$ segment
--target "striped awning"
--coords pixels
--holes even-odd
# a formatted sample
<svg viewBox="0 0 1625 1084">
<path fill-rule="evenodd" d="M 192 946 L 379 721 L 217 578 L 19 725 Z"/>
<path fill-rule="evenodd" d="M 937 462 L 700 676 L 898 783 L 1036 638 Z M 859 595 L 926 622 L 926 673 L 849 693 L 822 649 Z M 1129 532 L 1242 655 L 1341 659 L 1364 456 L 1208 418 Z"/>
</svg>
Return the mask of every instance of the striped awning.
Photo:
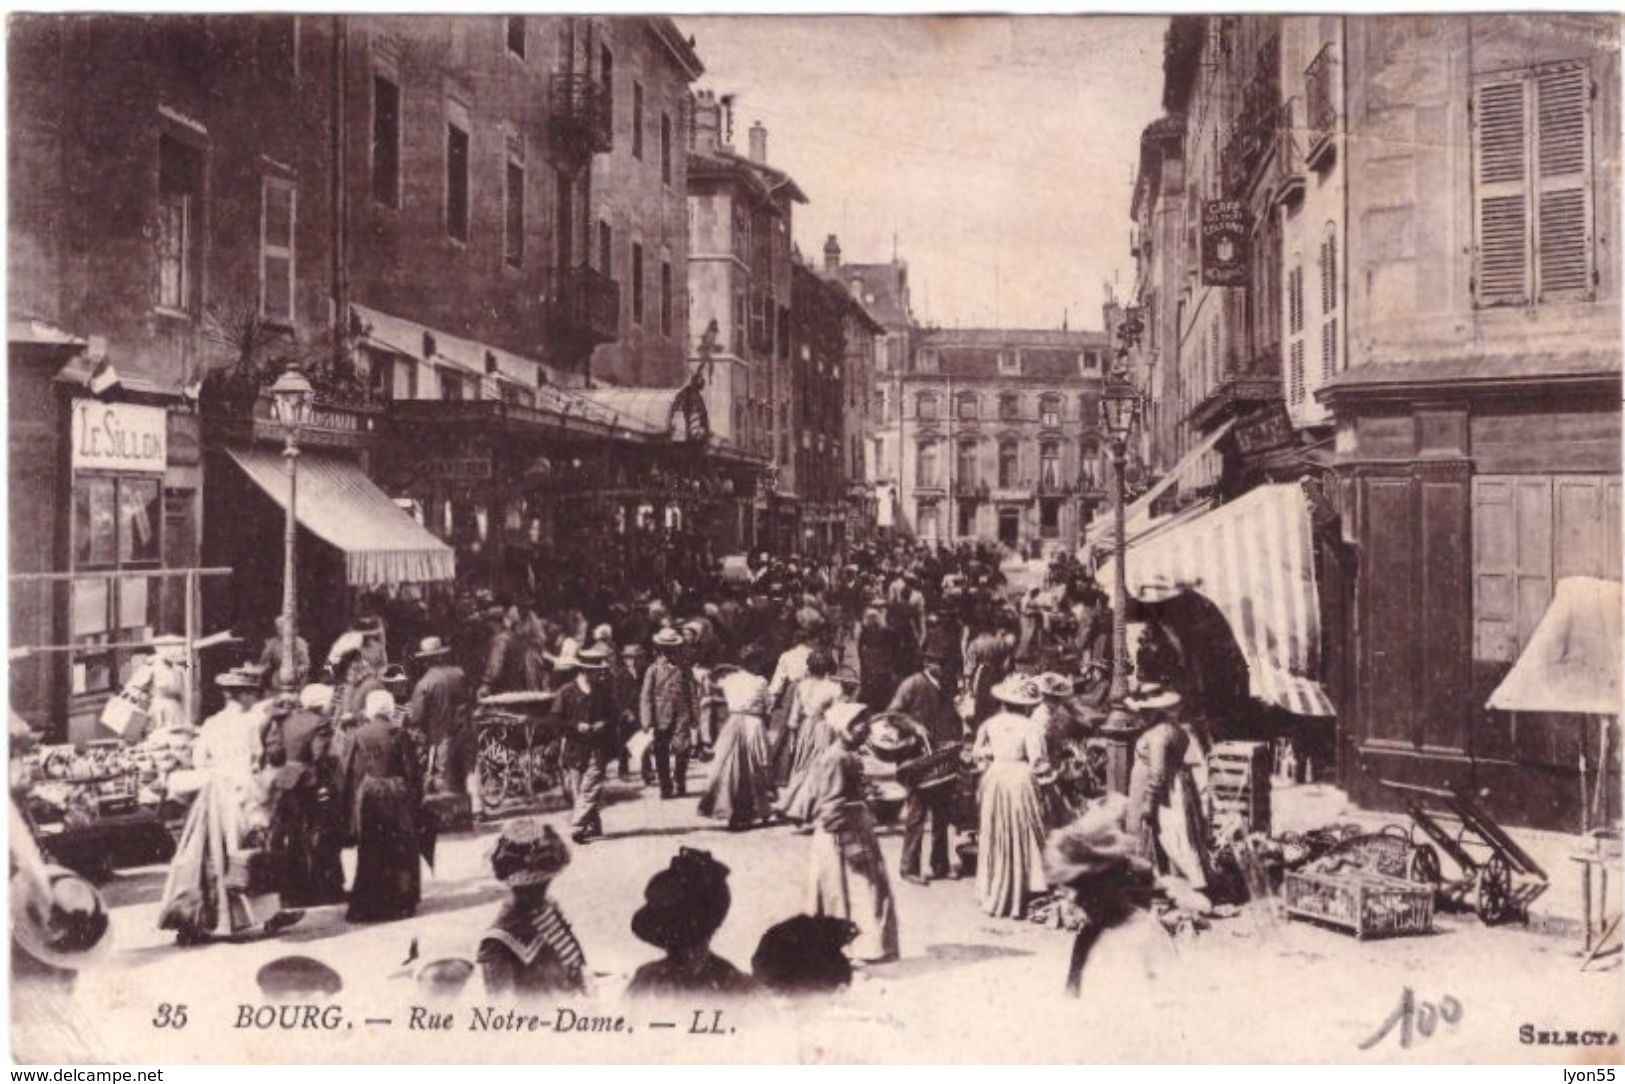
<svg viewBox="0 0 1625 1084">
<path fill-rule="evenodd" d="M 300 524 L 345 554 L 347 583 L 359 587 L 452 580 L 455 576 L 455 554 L 451 547 L 440 541 L 401 509 L 353 463 L 343 459 L 306 452 L 299 456 L 296 514 Z M 285 510 L 288 502 L 288 478 L 282 453 L 266 448 L 250 447 L 227 449 L 251 481 Z"/>
<path fill-rule="evenodd" d="M 1131 543 L 1126 562 L 1129 591 L 1141 601 L 1154 602 L 1188 591 L 1199 593 L 1213 603 L 1225 619 L 1249 668 L 1250 695 L 1303 716 L 1333 716 L 1336 709 L 1319 683 L 1319 617 L 1308 505 L 1304 491 L 1296 484 L 1262 485 L 1240 498 L 1196 518 Z M 1108 561 L 1100 568 L 1099 581 L 1110 592 L 1115 571 Z"/>
</svg>

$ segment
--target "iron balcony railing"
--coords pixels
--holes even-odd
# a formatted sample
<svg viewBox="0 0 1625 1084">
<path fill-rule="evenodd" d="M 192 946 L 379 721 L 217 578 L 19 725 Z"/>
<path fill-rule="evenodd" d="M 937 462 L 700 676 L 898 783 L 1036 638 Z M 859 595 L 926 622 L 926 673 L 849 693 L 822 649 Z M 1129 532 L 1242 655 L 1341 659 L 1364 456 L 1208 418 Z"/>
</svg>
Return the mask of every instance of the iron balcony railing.
<svg viewBox="0 0 1625 1084">
<path fill-rule="evenodd" d="M 604 343 L 616 341 L 619 333 L 620 297 L 619 284 L 599 271 L 587 266 L 554 269 L 551 276 L 549 292 L 549 324 L 554 335 Z"/>
<path fill-rule="evenodd" d="M 597 79 L 581 73 L 559 73 L 552 76 L 550 83 L 551 97 L 549 116 L 550 129 L 554 137 L 566 147 L 586 155 L 608 153 L 613 147 L 613 121 L 610 95 L 606 87 Z"/>
<path fill-rule="evenodd" d="M 1313 163 L 1325 147 L 1329 146 L 1336 132 L 1339 116 L 1335 93 L 1337 62 L 1333 44 L 1327 43 L 1305 69 L 1306 119 L 1309 133 L 1306 157 Z"/>
</svg>

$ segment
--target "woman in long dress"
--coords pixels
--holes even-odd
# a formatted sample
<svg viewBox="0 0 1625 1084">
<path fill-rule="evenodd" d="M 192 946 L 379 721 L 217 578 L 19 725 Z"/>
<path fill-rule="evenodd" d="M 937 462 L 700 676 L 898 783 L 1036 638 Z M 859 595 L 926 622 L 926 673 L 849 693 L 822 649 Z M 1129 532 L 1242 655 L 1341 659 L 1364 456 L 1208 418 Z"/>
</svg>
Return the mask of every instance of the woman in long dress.
<svg viewBox="0 0 1625 1084">
<path fill-rule="evenodd" d="M 395 701 L 387 691 L 378 690 L 369 695 L 364 706 L 365 720 L 354 732 L 344 769 L 345 793 L 351 796 L 348 808 L 350 830 L 357 844 L 357 863 L 347 916 L 353 922 L 388 921 L 412 916 L 419 902 L 421 890 L 417 828 L 421 790 L 412 751 L 404 730 L 394 721 Z"/>
<path fill-rule="evenodd" d="M 1205 843 L 1207 830 L 1190 764 L 1192 738 L 1172 717 L 1183 700 L 1178 692 L 1153 685 L 1144 687 L 1124 703 L 1149 723 L 1136 742 L 1130 777 L 1126 819 L 1128 831 L 1138 840 L 1142 856 L 1153 863 L 1160 874 L 1177 873 L 1199 892 L 1208 889 L 1209 865 Z"/>
<path fill-rule="evenodd" d="M 768 682 L 749 670 L 733 670 L 716 682 L 726 701 L 729 715 L 717 739 L 710 780 L 698 806 L 700 815 L 726 821 L 730 830 L 742 830 L 765 818 L 771 811 L 772 782 L 771 771 L 771 748 L 767 739 Z"/>
<path fill-rule="evenodd" d="M 175 930 L 180 944 L 196 944 L 215 936 L 238 936 L 262 927 L 269 933 L 298 920 L 299 914 L 281 911 L 279 895 L 249 875 L 253 845 L 268 824 L 257 772 L 261 762 L 264 716 L 253 706 L 258 698 L 259 676 L 256 670 L 236 669 L 215 679 L 228 698 L 224 708 L 204 722 L 193 748 L 193 763 L 200 782 L 161 896 L 159 928 Z"/>
<path fill-rule="evenodd" d="M 832 677 L 835 671 L 834 659 L 827 650 L 819 648 L 810 655 L 807 663 L 808 675 L 795 686 L 786 723 L 791 743 L 789 779 L 775 806 L 776 810 L 788 819 L 799 823 L 809 821 L 811 814 L 807 783 L 808 772 L 820 754 L 837 739 L 824 722 L 827 711 L 844 697 L 844 687 Z"/>
<path fill-rule="evenodd" d="M 300 707 L 283 725 L 283 740 L 287 761 L 273 779 L 270 847 L 282 876 L 282 900 L 291 906 L 305 907 L 336 903 L 344 898 L 344 875 L 341 858 L 344 833 L 338 762 L 331 756 L 332 726 L 326 715 L 334 692 L 329 685 L 309 685 L 301 694 Z"/>
<path fill-rule="evenodd" d="M 1034 678 L 1017 673 L 1009 676 L 991 689 L 991 695 L 1004 706 L 980 726 L 973 747 L 973 757 L 986 767 L 977 791 L 980 809 L 976 882 L 977 898 L 984 912 L 995 917 L 1021 917 L 1028 900 L 1048 890 L 1042 860 L 1045 839 L 1042 807 L 1034 772 L 1048 769 L 1043 739 L 1029 715 L 1043 697 Z"/>
<path fill-rule="evenodd" d="M 850 921 L 859 930 L 849 949 L 854 958 L 871 963 L 894 959 L 898 956 L 898 931 L 893 895 L 868 806 L 864 799 L 862 763 L 857 753 L 867 735 L 867 724 L 862 717 L 867 708 L 861 704 L 846 702 L 834 706 L 825 714 L 825 722 L 839 738 L 821 754 L 810 771 L 808 787 L 814 825 L 811 847 L 808 910 L 813 916 L 825 915 Z"/>
</svg>

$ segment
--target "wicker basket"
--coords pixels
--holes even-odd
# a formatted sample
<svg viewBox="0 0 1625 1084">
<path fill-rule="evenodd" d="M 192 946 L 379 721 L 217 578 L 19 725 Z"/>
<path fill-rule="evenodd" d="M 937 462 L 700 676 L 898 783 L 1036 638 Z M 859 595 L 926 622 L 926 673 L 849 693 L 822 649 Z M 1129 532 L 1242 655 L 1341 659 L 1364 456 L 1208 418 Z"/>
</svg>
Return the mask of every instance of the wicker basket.
<svg viewBox="0 0 1625 1084">
<path fill-rule="evenodd" d="M 1333 925 L 1353 932 L 1357 939 L 1425 933 L 1431 930 L 1434 899 L 1434 888 L 1363 871 L 1352 870 L 1333 873 L 1294 871 L 1285 874 L 1284 895 L 1287 913 L 1292 916 Z"/>
</svg>

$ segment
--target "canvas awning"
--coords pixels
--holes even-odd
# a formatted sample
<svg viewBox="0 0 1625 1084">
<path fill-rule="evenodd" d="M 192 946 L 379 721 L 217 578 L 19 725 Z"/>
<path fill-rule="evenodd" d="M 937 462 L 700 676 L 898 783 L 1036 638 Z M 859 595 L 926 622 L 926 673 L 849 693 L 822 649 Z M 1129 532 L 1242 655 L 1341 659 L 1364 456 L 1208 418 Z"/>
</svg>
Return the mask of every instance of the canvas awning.
<svg viewBox="0 0 1625 1084">
<path fill-rule="evenodd" d="M 1160 479 L 1125 509 L 1125 534 L 1131 538 L 1151 520 L 1150 505 L 1168 490 L 1191 476 L 1205 456 L 1209 454 L 1236 422 L 1233 418 L 1224 422 L 1195 445 Z M 1105 515 L 1091 524 L 1086 533 L 1085 546 L 1109 542 L 1114 536 L 1112 515 Z"/>
<path fill-rule="evenodd" d="M 385 494 L 355 464 L 343 459 L 305 452 L 299 459 L 296 515 L 301 525 L 345 554 L 347 583 L 359 587 L 452 580 L 455 576 L 454 551 L 411 518 Z M 267 448 L 230 448 L 229 453 L 253 483 L 285 509 L 288 502 L 288 479 L 281 452 Z"/>
<path fill-rule="evenodd" d="M 1307 499 L 1298 484 L 1262 485 L 1231 503 L 1148 534 L 1130 544 L 1126 561 L 1129 592 L 1138 599 L 1153 603 L 1187 591 L 1200 593 L 1222 613 L 1248 666 L 1250 695 L 1299 715 L 1334 716 L 1335 708 L 1319 682 L 1319 615 Z M 1116 570 L 1107 561 L 1097 574 L 1102 587 L 1110 593 Z"/>
<path fill-rule="evenodd" d="M 1621 583 L 1593 577 L 1569 577 L 1558 580 L 1551 602 L 1515 664 L 1489 698 L 1488 707 L 1495 710 L 1613 715 L 1621 714 Z"/>
</svg>

